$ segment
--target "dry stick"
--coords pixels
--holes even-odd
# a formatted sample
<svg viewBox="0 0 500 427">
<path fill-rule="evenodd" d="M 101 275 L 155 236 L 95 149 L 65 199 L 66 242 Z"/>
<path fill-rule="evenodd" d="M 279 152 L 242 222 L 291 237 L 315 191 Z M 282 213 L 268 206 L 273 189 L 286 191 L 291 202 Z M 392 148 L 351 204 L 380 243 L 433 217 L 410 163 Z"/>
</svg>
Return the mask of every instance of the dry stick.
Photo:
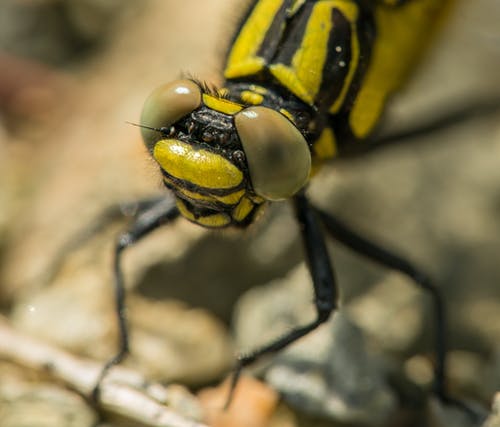
<svg viewBox="0 0 500 427">
<path fill-rule="evenodd" d="M 125 368 L 119 367 L 113 369 L 101 385 L 100 397 L 98 403 L 101 409 L 105 412 L 127 418 L 144 426 L 159 427 L 208 427 L 205 425 L 185 418 L 163 404 L 168 399 L 169 389 L 157 383 L 144 389 L 145 380 L 141 374 Z M 48 372 L 55 378 L 88 399 L 102 368 L 102 364 L 86 359 L 78 358 L 66 352 L 34 339 L 21 334 L 13 329 L 5 318 L 0 317 L 0 358 L 37 371 Z"/>
</svg>

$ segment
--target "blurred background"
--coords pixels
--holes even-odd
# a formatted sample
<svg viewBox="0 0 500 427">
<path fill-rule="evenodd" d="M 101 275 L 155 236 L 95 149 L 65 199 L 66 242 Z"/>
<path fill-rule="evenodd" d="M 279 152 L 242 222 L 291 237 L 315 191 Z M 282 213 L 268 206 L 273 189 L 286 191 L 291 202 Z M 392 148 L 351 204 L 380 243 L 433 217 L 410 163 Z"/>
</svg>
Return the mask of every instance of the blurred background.
<svg viewBox="0 0 500 427">
<path fill-rule="evenodd" d="M 0 4 L 0 310 L 17 330 L 77 354 L 103 361 L 113 354 L 117 341 L 112 299 L 111 254 L 116 235 L 126 227 L 127 215 L 102 214 L 122 203 L 162 193 L 161 178 L 141 142 L 138 129 L 125 122 L 138 122 L 143 101 L 152 89 L 185 73 L 219 85 L 225 49 L 247 1 L 148 0 L 143 2 L 84 0 L 3 0 Z M 409 257 L 434 277 L 448 304 L 452 390 L 487 405 L 500 386 L 500 119 L 498 109 L 402 145 L 394 145 L 354 160 L 334 163 L 325 168 L 311 185 L 310 196 L 319 205 L 340 216 L 356 230 Z M 131 291 L 129 315 L 132 326 L 132 354 L 126 363 L 155 380 L 183 383 L 195 391 L 222 379 L 232 365 L 235 350 L 252 348 L 308 316 L 312 298 L 293 215 L 288 203 L 279 203 L 271 207 L 250 230 L 209 232 L 182 220 L 160 230 L 126 252 L 124 264 L 126 284 Z M 460 1 L 410 84 L 391 102 L 383 126 L 396 130 L 460 107 L 500 99 L 500 3 L 496 0 Z M 352 324 L 361 329 L 367 346 L 409 382 L 423 387 L 433 380 L 428 361 L 433 326 L 426 302 L 407 280 L 360 258 L 332 242 L 331 251 L 341 292 L 342 306 Z M 314 399 L 309 408 L 292 409 L 286 425 L 313 425 L 301 415 L 304 410 L 327 421 L 325 425 L 368 425 L 354 418 L 338 418 Z M 28 394 L 41 384 L 6 360 L 0 363 L 2 384 L 24 384 Z M 15 406 L 0 385 L 0 415 L 9 416 L 9 426 L 19 425 L 31 401 Z M 294 393 L 268 365 L 258 372 L 294 403 Z M 399 393 L 388 387 L 393 396 L 383 410 L 393 411 Z M 399 419 L 394 426 L 413 425 Z"/>
</svg>

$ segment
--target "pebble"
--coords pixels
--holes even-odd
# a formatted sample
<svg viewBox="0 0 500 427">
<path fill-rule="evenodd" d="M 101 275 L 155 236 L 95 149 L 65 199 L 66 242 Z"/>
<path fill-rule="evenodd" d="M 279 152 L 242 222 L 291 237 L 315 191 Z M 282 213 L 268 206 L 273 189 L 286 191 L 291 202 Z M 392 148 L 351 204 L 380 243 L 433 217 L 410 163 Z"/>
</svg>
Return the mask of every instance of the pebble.
<svg viewBox="0 0 500 427">
<path fill-rule="evenodd" d="M 366 341 L 360 329 L 354 325 L 341 308 L 328 322 L 272 358 L 264 374 L 266 381 L 280 391 L 286 401 L 300 410 L 339 422 L 364 424 L 372 426 L 384 425 L 397 409 L 397 398 L 386 382 L 384 362 L 369 352 Z M 236 331 L 238 342 L 248 349 L 257 347 L 282 334 L 294 325 L 303 324 L 314 316 L 307 274 L 303 264 L 281 281 L 276 281 L 270 285 L 252 290 L 239 302 L 236 318 Z"/>
<path fill-rule="evenodd" d="M 98 421 L 98 417 L 93 408 L 82 398 L 77 394 L 53 384 L 41 381 L 37 382 L 31 382 L 25 379 L 7 374 L 5 368 L 2 368 L 2 381 L 0 385 L 0 418 L 2 427 L 94 427 Z"/>
</svg>

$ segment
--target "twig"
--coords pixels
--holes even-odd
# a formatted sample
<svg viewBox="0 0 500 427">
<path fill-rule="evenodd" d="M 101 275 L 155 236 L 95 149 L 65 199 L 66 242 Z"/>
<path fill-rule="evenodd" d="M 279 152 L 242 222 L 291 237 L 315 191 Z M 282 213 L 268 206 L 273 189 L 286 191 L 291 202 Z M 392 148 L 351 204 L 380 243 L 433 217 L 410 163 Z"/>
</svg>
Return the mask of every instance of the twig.
<svg viewBox="0 0 500 427">
<path fill-rule="evenodd" d="M 146 381 L 140 373 L 121 367 L 112 369 L 107 377 L 101 384 L 99 400 L 97 404 L 99 408 L 107 413 L 125 418 L 141 425 L 155 427 L 207 427 L 206 425 L 186 418 L 177 413 L 171 408 L 164 405 L 171 398 L 172 392 L 166 387 L 156 384 L 146 387 Z M 11 327 L 5 318 L 0 317 L 0 358 L 4 359 L 34 370 L 46 372 L 89 400 L 96 381 L 102 368 L 102 363 L 76 357 L 66 352 L 21 334 Z"/>
</svg>

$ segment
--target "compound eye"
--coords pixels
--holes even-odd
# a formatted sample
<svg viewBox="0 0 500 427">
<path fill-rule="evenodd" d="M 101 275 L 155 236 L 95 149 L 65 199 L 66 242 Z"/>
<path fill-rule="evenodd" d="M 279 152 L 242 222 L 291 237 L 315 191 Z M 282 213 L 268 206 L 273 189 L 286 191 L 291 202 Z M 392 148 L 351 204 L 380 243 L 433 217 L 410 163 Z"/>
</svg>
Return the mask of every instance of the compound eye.
<svg viewBox="0 0 500 427">
<path fill-rule="evenodd" d="M 192 81 L 188 80 L 179 80 L 161 86 L 154 90 L 145 101 L 141 116 L 141 124 L 147 127 L 158 128 L 170 126 L 199 107 L 201 103 L 202 96 L 200 87 Z M 158 132 L 145 128 L 141 128 L 142 137 L 147 147 L 151 151 L 158 139 Z"/>
<path fill-rule="evenodd" d="M 300 190 L 308 180 L 311 168 L 311 154 L 306 140 L 296 127 L 283 115 L 269 108 L 258 106 L 247 108 L 235 116 L 235 123 L 247 160 L 250 176 L 255 193 L 268 200 L 279 200 L 289 198 Z"/>
</svg>

